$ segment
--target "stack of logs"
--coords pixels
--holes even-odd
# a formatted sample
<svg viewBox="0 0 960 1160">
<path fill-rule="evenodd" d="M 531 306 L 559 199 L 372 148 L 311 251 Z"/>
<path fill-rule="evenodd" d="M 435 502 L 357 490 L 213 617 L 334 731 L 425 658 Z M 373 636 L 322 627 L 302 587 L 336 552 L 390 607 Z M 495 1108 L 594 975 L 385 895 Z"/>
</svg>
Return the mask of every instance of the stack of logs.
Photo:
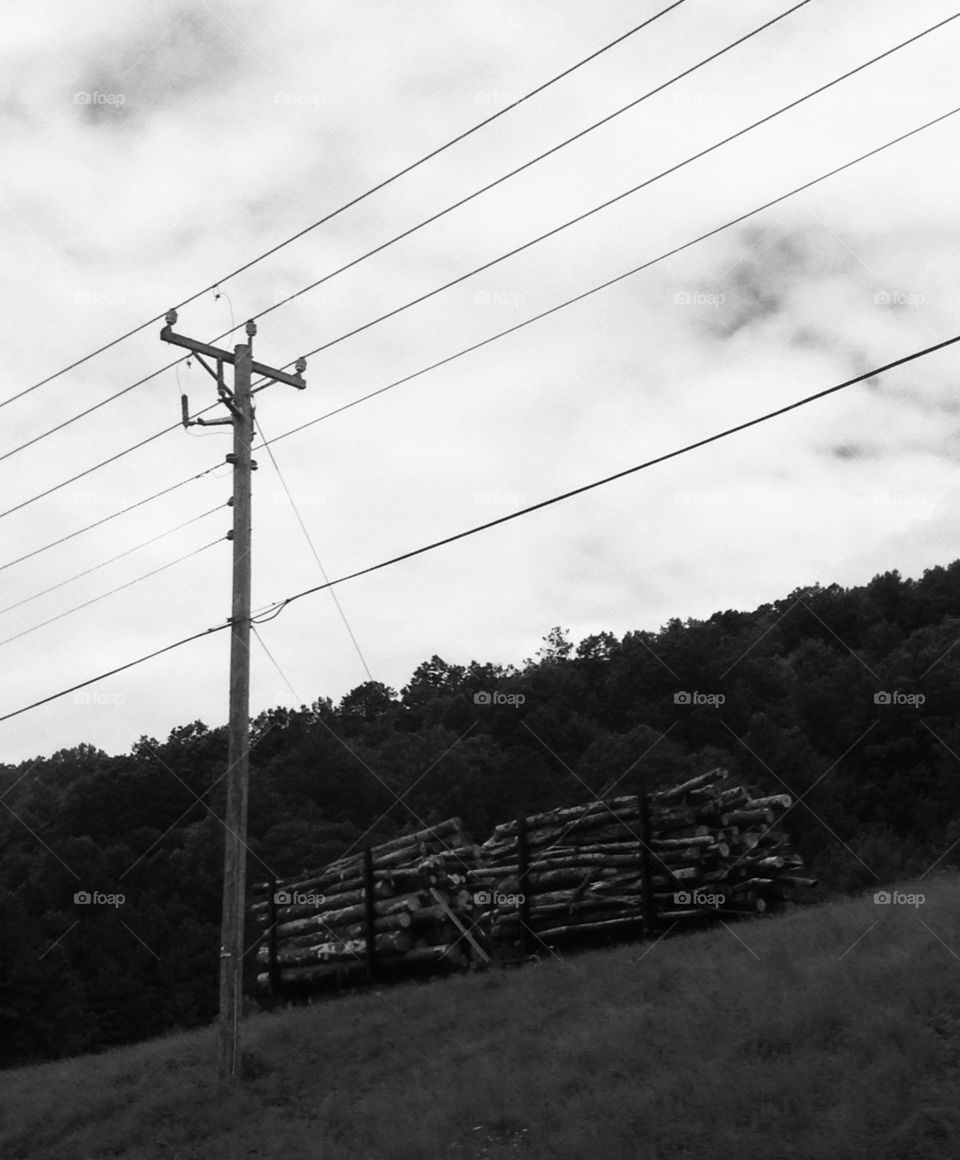
<svg viewBox="0 0 960 1160">
<path fill-rule="evenodd" d="M 530 953 L 552 943 L 633 932 L 651 934 L 735 914 L 758 913 L 787 898 L 791 888 L 814 886 L 817 880 L 801 876 L 803 865 L 777 821 L 793 805 L 789 794 L 753 797 L 746 787 L 730 784 L 728 771 L 717 768 L 666 790 L 548 811 L 499 825 L 481 847 L 468 844 L 458 818 L 339 860 L 317 874 L 281 885 L 261 883 L 253 911 L 265 934 L 257 953 L 258 985 L 272 989 L 345 982 L 400 971 L 471 967 Z"/>
<path fill-rule="evenodd" d="M 466 874 L 476 864 L 477 848 L 467 843 L 459 819 L 454 818 L 428 829 L 393 840 L 328 865 L 322 872 L 290 882 L 256 884 L 252 912 L 265 934 L 256 956 L 262 972 L 257 977 L 258 986 L 315 986 L 324 982 L 345 983 L 371 975 L 374 961 L 378 975 L 394 968 L 404 971 L 435 967 L 464 967 L 487 956 L 475 938 L 462 934 L 472 926 L 473 895 L 466 885 Z M 373 930 L 372 953 L 368 953 L 367 930 Z M 373 885 L 369 898 L 366 883 Z"/>
<path fill-rule="evenodd" d="M 535 951 L 540 944 L 639 930 L 649 934 L 661 924 L 686 925 L 732 914 L 762 913 L 770 903 L 784 899 L 791 887 L 815 885 L 815 880 L 797 875 L 803 863 L 775 822 L 793 804 L 788 794 L 753 798 L 745 787 L 728 785 L 729 772 L 718 768 L 648 798 L 624 797 L 539 814 L 500 825 L 481 849 L 481 866 L 466 875 L 482 892 L 481 924 L 502 947 L 524 952 Z"/>
</svg>

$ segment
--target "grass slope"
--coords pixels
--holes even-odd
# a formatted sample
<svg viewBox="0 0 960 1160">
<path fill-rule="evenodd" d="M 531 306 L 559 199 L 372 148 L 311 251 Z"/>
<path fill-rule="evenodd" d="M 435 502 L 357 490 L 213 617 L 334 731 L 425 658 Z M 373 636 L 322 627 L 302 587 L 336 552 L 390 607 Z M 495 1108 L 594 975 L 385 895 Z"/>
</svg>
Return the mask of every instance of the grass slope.
<svg viewBox="0 0 960 1160">
<path fill-rule="evenodd" d="M 218 1089 L 214 1028 L 91 1056 L 0 1073 L 0 1154 L 7 1160 L 249 1160 L 420 1160 L 424 1158 L 531 1157 L 555 1160 L 711 1160 L 732 1155 L 741 1160 L 939 1160 L 960 1155 L 960 875 L 943 873 L 899 888 L 927 895 L 923 906 L 875 906 L 871 895 L 648 945 L 639 943 L 524 967 L 404 987 L 251 1018 L 245 1025 L 245 1047 L 254 1061 L 250 1077 L 236 1091 Z"/>
</svg>

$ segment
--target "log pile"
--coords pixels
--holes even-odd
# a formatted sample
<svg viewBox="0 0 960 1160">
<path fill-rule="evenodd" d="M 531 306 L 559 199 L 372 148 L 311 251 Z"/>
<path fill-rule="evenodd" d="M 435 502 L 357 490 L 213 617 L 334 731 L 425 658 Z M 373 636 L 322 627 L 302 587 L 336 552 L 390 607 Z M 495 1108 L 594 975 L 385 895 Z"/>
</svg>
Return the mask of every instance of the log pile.
<svg viewBox="0 0 960 1160">
<path fill-rule="evenodd" d="M 738 914 L 761 913 L 789 897 L 791 889 L 815 885 L 778 822 L 793 803 L 788 794 L 753 796 L 748 788 L 731 782 L 727 769 L 715 769 L 643 798 L 625 796 L 541 813 L 501 824 L 481 847 L 469 844 L 458 819 L 373 847 L 367 864 L 363 852 L 345 857 L 319 872 L 285 884 L 270 898 L 270 884 L 262 883 L 252 911 L 265 934 L 257 953 L 259 987 L 310 987 L 408 971 L 473 967 L 535 952 L 551 944 L 636 933 L 656 934 Z"/>
<path fill-rule="evenodd" d="M 473 923 L 473 900 L 465 875 L 476 864 L 477 848 L 466 841 L 460 820 L 455 818 L 428 829 L 373 847 L 368 871 L 363 851 L 336 861 L 318 873 L 277 885 L 271 901 L 271 882 L 254 886 L 253 915 L 265 934 L 257 953 L 258 987 L 269 988 L 271 944 L 276 961 L 275 985 L 316 987 L 325 983 L 344 984 L 366 977 L 368 971 L 367 930 L 371 924 L 377 973 L 467 966 L 487 959 L 484 949 L 469 931 Z M 373 884 L 369 910 L 365 886 L 369 872 Z"/>
<path fill-rule="evenodd" d="M 498 826 L 481 848 L 481 866 L 466 875 L 479 890 L 480 921 L 496 943 L 513 952 L 537 951 L 539 944 L 695 923 L 733 914 L 759 913 L 786 897 L 791 887 L 815 884 L 815 880 L 799 876 L 802 862 L 775 821 L 793 804 L 788 794 L 754 798 L 744 786 L 729 784 L 729 772 L 718 768 L 650 796 L 646 823 L 639 797 L 623 797 L 547 812 Z"/>
</svg>

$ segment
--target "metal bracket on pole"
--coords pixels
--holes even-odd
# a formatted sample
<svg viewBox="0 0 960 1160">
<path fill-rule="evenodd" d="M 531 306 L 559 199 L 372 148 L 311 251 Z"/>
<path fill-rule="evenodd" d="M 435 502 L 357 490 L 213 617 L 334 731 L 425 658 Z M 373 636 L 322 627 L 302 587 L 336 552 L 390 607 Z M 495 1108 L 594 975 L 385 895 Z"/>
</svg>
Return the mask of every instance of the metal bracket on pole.
<svg viewBox="0 0 960 1160">
<path fill-rule="evenodd" d="M 233 365 L 235 361 L 235 353 L 175 333 L 172 329 L 178 318 L 177 311 L 171 308 L 166 315 L 167 324 L 161 331 L 160 336 L 163 341 L 189 349 L 197 355 L 205 354 L 211 359 Z M 301 390 L 305 389 L 307 385 L 302 376 L 307 364 L 305 358 L 301 357 L 295 363 L 296 375 L 251 360 L 251 373 L 263 376 L 269 380 L 285 383 Z M 247 328 L 254 327 L 246 331 L 251 338 L 256 331 L 255 323 L 247 322 Z M 251 394 L 263 389 L 267 384 L 261 384 Z M 214 374 L 206 367 L 209 373 Z"/>
</svg>

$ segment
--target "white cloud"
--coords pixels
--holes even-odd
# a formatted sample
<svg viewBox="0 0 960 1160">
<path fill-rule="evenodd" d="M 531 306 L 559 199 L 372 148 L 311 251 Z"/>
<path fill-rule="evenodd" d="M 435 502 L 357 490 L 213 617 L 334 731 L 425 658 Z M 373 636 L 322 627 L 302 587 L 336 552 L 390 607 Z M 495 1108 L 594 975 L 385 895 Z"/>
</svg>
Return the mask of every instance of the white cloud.
<svg viewBox="0 0 960 1160">
<path fill-rule="evenodd" d="M 31 6 L 5 28 L 8 244 L 2 257 L 7 396 L 199 289 L 340 205 L 638 22 L 637 6 L 611 0 L 557 14 L 554 4 L 394 3 L 271 9 L 235 4 Z M 276 445 L 276 454 L 330 576 L 338 576 L 678 447 L 952 334 L 958 289 L 952 268 L 957 175 L 950 121 L 610 289 Z M 339 598 L 376 678 L 399 687 L 426 656 L 521 662 L 555 622 L 585 633 L 656 627 L 668 619 L 768 601 L 810 581 L 857 583 L 893 566 L 912 573 L 950 559 L 955 517 L 952 350 L 679 459 L 342 587 Z M 677 246 L 952 107 L 958 21 L 773 122 L 516 257 L 310 359 L 305 394 L 278 385 L 258 397 L 264 429 L 273 437 Z M 945 3 L 926 4 L 922 17 L 893 3 L 856 0 L 840 12 L 815 4 L 496 190 L 261 320 L 255 357 L 279 366 L 663 170 L 951 12 Z M 182 310 L 179 330 L 207 340 L 487 183 L 770 17 L 767 2 L 684 6 L 418 170 Z M 227 617 L 230 547 L 225 544 L 4 648 L 8 710 Z M 114 750 L 197 717 L 219 724 L 226 716 L 225 632 L 106 681 L 124 703 L 63 700 L 4 724 L 0 742 L 6 760 L 87 740 Z M 4 562 L 223 460 L 229 437 L 174 432 L 5 519 Z M 178 420 L 181 390 L 196 410 L 214 400 L 212 383 L 197 365 L 164 374 L 4 463 L 4 496 L 10 506 Z M 3 573 L 7 605 L 227 499 L 226 468 Z M 3 452 L 173 360 L 155 325 L 5 409 Z M 303 698 L 339 697 L 366 676 L 328 594 L 299 600 L 261 631 Z M 322 580 L 264 451 L 256 477 L 255 606 Z M 1 618 L 2 639 L 225 533 L 227 510 Z M 254 712 L 287 689 L 263 655 L 254 652 Z"/>
</svg>

